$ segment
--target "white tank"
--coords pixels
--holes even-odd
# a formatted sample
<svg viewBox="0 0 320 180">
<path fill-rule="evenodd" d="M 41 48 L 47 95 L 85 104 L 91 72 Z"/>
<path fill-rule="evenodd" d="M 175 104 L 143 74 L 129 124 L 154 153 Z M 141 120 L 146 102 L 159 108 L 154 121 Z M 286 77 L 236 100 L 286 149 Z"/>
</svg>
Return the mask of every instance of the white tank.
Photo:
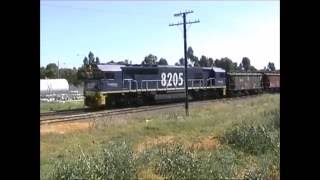
<svg viewBox="0 0 320 180">
<path fill-rule="evenodd" d="M 67 80 L 65 79 L 40 79 L 40 92 L 51 92 L 68 91 L 69 89 L 69 85 Z"/>
</svg>

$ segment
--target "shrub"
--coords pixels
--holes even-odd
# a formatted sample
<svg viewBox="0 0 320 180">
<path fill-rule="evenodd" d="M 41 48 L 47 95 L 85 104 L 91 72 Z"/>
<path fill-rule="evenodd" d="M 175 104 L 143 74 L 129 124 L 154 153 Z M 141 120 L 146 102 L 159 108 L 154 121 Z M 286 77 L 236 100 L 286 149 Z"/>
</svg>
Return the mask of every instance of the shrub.
<svg viewBox="0 0 320 180">
<path fill-rule="evenodd" d="M 160 159 L 155 168 L 155 173 L 162 176 L 166 179 L 197 179 L 199 176 L 201 168 L 201 162 L 196 158 L 195 158 L 193 154 L 183 149 L 182 145 L 178 144 L 174 145 L 168 145 L 159 151 L 160 155 Z"/>
<path fill-rule="evenodd" d="M 253 168 L 255 169 L 250 169 L 246 170 L 246 171 L 243 178 L 245 180 L 260 179 L 266 179 L 267 177 L 265 172 L 260 168 Z"/>
<path fill-rule="evenodd" d="M 125 142 L 121 143 L 110 143 L 106 149 L 104 149 L 104 177 L 110 179 L 108 178 L 115 179 L 129 179 L 136 178 L 137 176 L 137 172 L 136 168 L 135 161 L 132 150 L 131 149 Z"/>
<path fill-rule="evenodd" d="M 256 155 L 260 154 L 272 149 L 275 145 L 274 143 L 274 139 L 273 135 L 265 126 L 261 125 L 256 126 L 250 125 L 239 125 L 234 128 L 227 131 L 222 139 L 226 143 L 230 145 L 230 146 L 251 154 Z"/>
<path fill-rule="evenodd" d="M 150 166 L 155 166 L 155 161 L 159 160 L 160 156 L 160 151 L 161 143 L 160 145 L 156 145 L 153 147 L 147 149 L 139 153 L 136 159 L 136 165 L 137 165 L 141 168 L 142 168 Z"/>
<path fill-rule="evenodd" d="M 183 148 L 180 144 L 170 146 L 163 147 L 160 151 L 160 158 L 157 162 L 155 168 L 155 173 L 162 176 L 166 179 L 225 179 L 236 178 L 237 170 L 240 161 L 238 152 L 233 150 L 229 147 L 225 146 L 213 152 L 200 154 L 192 153 L 183 149 Z"/>
<path fill-rule="evenodd" d="M 83 155 L 85 156 L 79 156 L 79 158 L 75 161 L 73 161 L 69 162 L 64 160 L 62 161 L 56 162 L 54 171 L 52 175 L 52 179 L 59 179 L 63 180 L 76 179 L 86 179 L 88 180 L 103 179 L 103 178 L 99 172 L 101 172 L 103 165 L 104 164 L 99 163 L 98 159 L 91 158 L 87 156 Z"/>
<path fill-rule="evenodd" d="M 137 179 L 137 173 L 135 164 L 135 160 L 133 156 L 133 153 L 125 142 L 122 143 L 111 143 L 104 149 L 102 154 L 98 154 L 98 156 L 88 156 L 83 153 L 76 161 L 59 161 L 56 163 L 54 171 L 52 175 L 52 179 L 84 179 L 88 180 L 111 179 Z"/>
<path fill-rule="evenodd" d="M 264 154 L 257 157 L 256 158 L 255 162 L 253 163 L 248 164 L 244 171 L 243 176 L 240 178 L 245 179 L 277 179 L 279 178 L 280 168 L 280 154 L 275 153 L 271 151 L 265 154 Z"/>
<path fill-rule="evenodd" d="M 200 179 L 226 179 L 235 178 L 236 176 L 236 170 L 238 162 L 237 156 L 236 152 L 227 147 L 222 148 L 203 157 L 202 156 L 201 172 Z"/>
</svg>

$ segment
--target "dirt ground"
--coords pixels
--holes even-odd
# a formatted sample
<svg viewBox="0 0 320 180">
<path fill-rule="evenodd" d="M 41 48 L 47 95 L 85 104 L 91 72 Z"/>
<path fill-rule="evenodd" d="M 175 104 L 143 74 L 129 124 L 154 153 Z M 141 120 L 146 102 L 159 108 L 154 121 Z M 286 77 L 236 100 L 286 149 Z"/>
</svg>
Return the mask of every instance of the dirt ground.
<svg viewBox="0 0 320 180">
<path fill-rule="evenodd" d="M 84 121 L 82 122 L 77 122 L 63 123 L 45 124 L 41 125 L 40 130 L 40 134 L 53 133 L 63 134 L 76 131 L 79 130 L 87 129 L 90 127 L 90 123 L 88 121 Z"/>
<path fill-rule="evenodd" d="M 137 147 L 135 148 L 137 152 L 143 152 L 143 151 L 153 147 L 154 146 L 159 145 L 157 144 L 173 143 L 175 138 L 174 136 L 158 136 L 160 137 L 153 138 L 149 138 L 147 139 L 143 142 L 137 145 Z"/>
<path fill-rule="evenodd" d="M 208 137 L 201 137 L 195 142 L 191 143 L 187 145 L 187 149 L 191 150 L 192 151 L 199 151 L 206 150 L 204 151 L 212 150 L 210 151 L 215 150 L 220 146 L 220 142 L 218 138 L 216 137 L 210 136 L 206 136 Z M 170 143 L 174 143 L 177 138 L 178 137 L 172 136 L 159 136 L 155 138 L 148 138 L 143 142 L 137 145 L 135 149 L 137 153 L 138 152 L 141 152 L 148 149 L 160 144 Z"/>
<path fill-rule="evenodd" d="M 215 150 L 220 146 L 220 142 L 218 138 L 217 137 L 209 136 L 207 137 L 203 137 L 199 138 L 198 142 L 193 143 L 187 148 L 190 149 L 192 151 L 200 151 L 204 150 L 206 151 L 211 150 Z"/>
</svg>

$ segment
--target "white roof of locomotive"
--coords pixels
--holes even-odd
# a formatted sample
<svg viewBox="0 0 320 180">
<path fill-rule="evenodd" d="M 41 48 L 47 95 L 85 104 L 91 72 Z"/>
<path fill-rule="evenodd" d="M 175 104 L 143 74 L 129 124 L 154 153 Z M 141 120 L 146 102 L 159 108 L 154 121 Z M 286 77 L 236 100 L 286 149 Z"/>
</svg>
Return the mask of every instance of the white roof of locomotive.
<svg viewBox="0 0 320 180">
<path fill-rule="evenodd" d="M 100 64 L 102 65 L 97 65 L 100 70 L 106 72 L 108 72 L 121 71 L 121 67 L 125 67 L 125 65 L 109 64 Z"/>
<path fill-rule="evenodd" d="M 221 68 L 218 67 L 214 67 L 213 65 L 212 69 L 216 72 L 225 72 L 225 70 Z"/>
<path fill-rule="evenodd" d="M 215 71 L 216 72 L 225 72 L 225 70 L 221 68 L 213 66 L 211 67 L 191 67 L 187 66 L 190 68 L 198 68 L 207 69 L 211 69 Z M 158 67 L 167 67 L 180 68 L 184 68 L 184 66 L 169 65 L 158 65 Z"/>
<path fill-rule="evenodd" d="M 225 70 L 221 68 L 214 66 L 210 67 L 202 67 L 203 69 L 207 69 L 211 70 L 211 69 L 216 72 L 221 72 L 225 73 Z"/>
<path fill-rule="evenodd" d="M 100 70 L 106 72 L 108 72 L 121 71 L 121 67 L 134 68 L 144 68 L 149 66 L 127 66 L 125 65 L 109 64 L 99 64 L 101 65 L 97 65 Z M 225 72 L 225 70 L 221 68 L 213 66 L 214 67 L 190 67 L 193 68 L 198 68 L 207 69 L 211 69 L 216 72 Z M 168 65 L 158 65 L 154 67 L 161 67 L 178 68 L 184 68 L 184 66 Z M 152 67 L 154 66 L 150 66 L 151 67 Z"/>
</svg>

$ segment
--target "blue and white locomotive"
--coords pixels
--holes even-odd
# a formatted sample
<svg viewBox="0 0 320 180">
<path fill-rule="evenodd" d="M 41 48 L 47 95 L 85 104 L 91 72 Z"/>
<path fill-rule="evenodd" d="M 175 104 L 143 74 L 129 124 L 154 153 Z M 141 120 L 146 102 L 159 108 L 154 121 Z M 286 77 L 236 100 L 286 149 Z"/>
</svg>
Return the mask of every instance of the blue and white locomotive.
<svg viewBox="0 0 320 180">
<path fill-rule="evenodd" d="M 185 98 L 184 66 L 158 65 L 120 65 L 98 64 L 92 76 L 85 81 L 84 96 L 85 94 L 85 105 L 91 107 L 110 107 L 116 105 L 120 105 L 120 106 L 133 104 L 140 105 L 148 103 L 171 100 L 176 100 Z M 188 87 L 189 99 L 200 99 L 208 97 L 213 97 L 224 96 L 226 92 L 226 75 L 225 70 L 215 67 L 188 67 Z"/>
</svg>

